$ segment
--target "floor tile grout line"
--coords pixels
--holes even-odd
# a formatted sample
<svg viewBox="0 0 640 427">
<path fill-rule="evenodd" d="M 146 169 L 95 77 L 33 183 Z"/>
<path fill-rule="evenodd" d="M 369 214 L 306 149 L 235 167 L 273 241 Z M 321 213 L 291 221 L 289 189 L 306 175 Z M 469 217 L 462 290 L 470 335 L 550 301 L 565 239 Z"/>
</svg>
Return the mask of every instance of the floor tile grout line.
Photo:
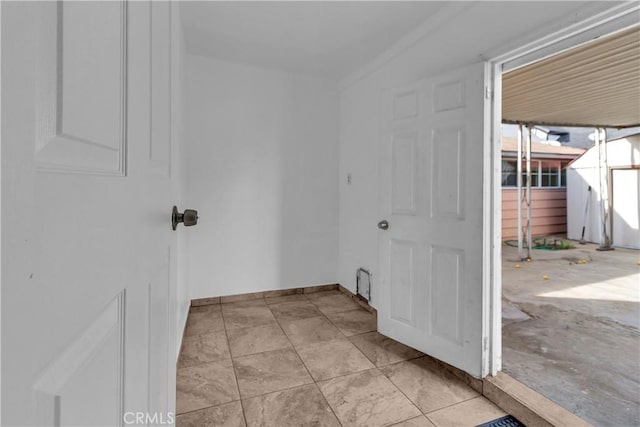
<svg viewBox="0 0 640 427">
<path fill-rule="evenodd" d="M 288 335 L 280 323 L 279 319 L 274 315 L 276 321 L 285 337 L 286 337 L 294 352 L 302 364 L 306 371 L 309 376 L 314 383 L 315 385 L 315 379 L 299 353 L 295 347 L 294 343 L 293 343 Z"/>
<path fill-rule="evenodd" d="M 249 425 L 248 424 L 246 416 L 241 400 L 241 394 L 238 380 L 235 367 L 231 353 L 230 343 L 226 326 L 224 315 L 222 308 L 220 310 L 224 328 L 225 336 L 227 341 L 227 345 L 229 349 L 229 354 L 231 361 L 231 368 L 233 372 L 239 399 L 240 399 L 241 408 L 245 425 Z"/>
<path fill-rule="evenodd" d="M 226 331 L 218 331 L 207 334 L 203 334 L 195 335 L 188 337 L 184 337 L 183 340 L 178 359 L 178 363 L 176 367 L 177 369 L 181 369 L 193 367 L 202 365 L 210 363 L 220 362 L 226 360 L 231 359 L 231 352 L 226 333 Z M 183 354 L 184 348 L 186 345 L 185 338 L 189 338 L 189 339 L 206 335 L 222 334 L 220 333 L 225 332 L 225 336 L 227 340 L 227 347 L 229 351 L 229 358 L 224 358 L 226 357 L 206 361 L 198 363 L 185 366 L 180 364 L 181 358 Z"/>
<path fill-rule="evenodd" d="M 444 410 L 463 403 L 482 397 L 484 397 L 482 395 L 478 395 L 470 398 L 465 399 L 461 401 L 436 409 L 432 410 L 433 411 L 424 412 L 420 411 L 426 416 L 432 414 L 439 411 Z"/>
<path fill-rule="evenodd" d="M 295 386 L 280 390 L 278 390 L 258 395 L 240 399 L 240 403 L 243 409 L 244 414 L 244 406 L 243 402 L 246 400 L 255 399 L 269 395 L 289 391 L 297 388 L 301 388 L 307 386 L 314 386 L 334 416 L 338 424 L 342 427 L 345 427 L 337 416 L 332 406 L 331 406 L 315 380 L 311 377 L 313 382 L 305 384 Z M 247 424 L 245 416 L 245 423 Z"/>
<path fill-rule="evenodd" d="M 280 326 L 283 332 L 289 341 L 293 349 L 296 353 L 299 358 L 316 385 L 319 382 L 314 378 L 295 345 L 290 339 L 282 327 L 278 318 L 274 315 L 276 317 L 276 321 Z M 333 325 L 339 331 L 343 338 L 350 342 L 367 360 L 371 360 L 356 346 L 351 342 L 347 336 L 328 319 L 324 313 L 320 311 L 323 316 L 315 316 L 318 317 L 323 317 Z M 367 369 L 360 371 L 354 372 L 323 380 L 318 380 L 321 381 L 326 381 L 356 373 L 364 372 L 372 369 L 376 369 L 375 363 L 372 362 L 374 368 Z M 320 341 L 319 343 L 331 341 L 333 340 L 329 340 L 327 341 Z M 302 320 L 307 320 L 305 319 L 299 319 Z"/>
<path fill-rule="evenodd" d="M 373 368 L 364 369 L 360 371 L 351 372 L 346 374 L 344 374 L 329 378 L 320 380 L 317 380 L 316 383 L 333 381 L 333 380 L 346 377 L 353 375 L 359 374 L 363 374 L 363 373 L 375 370 L 379 370 L 378 368 L 374 366 Z"/>
<path fill-rule="evenodd" d="M 422 414 L 426 416 L 428 413 L 432 413 L 440 410 L 445 409 L 470 400 L 478 398 L 483 396 L 467 384 L 463 382 L 455 376 L 452 378 L 447 378 L 446 372 L 438 370 L 436 373 L 430 367 L 426 367 L 426 369 L 439 376 L 447 382 L 453 382 L 460 381 L 462 385 L 468 388 L 477 394 L 477 395 L 446 406 L 426 412 L 423 411 L 413 399 L 409 398 L 395 381 L 381 370 L 382 374 L 386 377 L 418 408 Z M 397 362 L 392 364 L 384 365 L 385 366 L 399 365 L 399 364 L 413 360 L 421 359 L 431 357 L 427 355 L 417 357 Z"/>
<path fill-rule="evenodd" d="M 327 406 L 331 411 L 334 416 L 334 417 L 340 426 L 343 426 L 343 424 L 336 414 L 336 412 L 329 402 L 327 398 L 322 391 L 319 386 L 317 382 L 314 382 L 314 385 L 322 397 L 325 402 Z"/>
<path fill-rule="evenodd" d="M 226 361 L 228 361 L 232 362 L 233 359 L 230 357 L 228 358 L 224 358 L 210 361 L 202 362 L 197 364 L 185 366 L 181 366 L 176 369 L 185 369 L 197 367 L 210 364 L 218 363 Z"/>
<path fill-rule="evenodd" d="M 308 382 L 310 383 L 306 383 L 293 386 L 282 389 L 267 392 L 256 395 L 248 396 L 250 397 L 241 398 L 240 401 L 248 400 L 262 397 L 277 393 L 283 392 L 290 391 L 294 389 L 312 385 L 316 385 L 315 384 L 314 382 Z"/>
<path fill-rule="evenodd" d="M 408 396 L 406 394 L 401 388 L 378 367 L 377 368 L 382 376 L 386 378 L 401 394 L 403 396 L 419 411 L 421 415 L 425 415 L 424 414 L 416 402 L 415 402 Z M 415 417 L 410 417 L 403 420 L 401 420 L 395 423 L 396 424 L 406 421 L 413 418 L 415 418 L 418 416 L 413 416 Z M 406 359 L 405 361 L 402 362 L 406 362 Z M 384 365 L 387 366 L 389 365 Z"/>
<path fill-rule="evenodd" d="M 410 419 L 416 418 L 424 414 L 416 404 L 404 394 L 404 392 L 383 373 L 378 367 L 374 365 L 374 367 L 369 369 L 364 370 L 350 373 L 343 375 L 338 376 L 328 379 L 322 380 L 319 382 L 327 382 L 332 381 L 336 379 L 358 374 L 361 374 L 372 371 L 377 371 L 384 377 L 388 379 L 391 383 L 420 413 L 420 415 L 412 416 L 402 420 L 395 421 L 391 426 L 401 423 Z M 316 384 L 325 398 L 326 401 L 326 397 L 320 388 L 316 380 Z M 342 424 L 339 419 L 338 420 L 342 426 Z M 333 409 L 329 403 L 330 408 Z"/>
<path fill-rule="evenodd" d="M 179 413 L 175 413 L 176 417 L 204 410 L 216 407 L 218 407 L 230 404 L 230 403 L 239 402 L 241 403 L 241 399 L 236 399 L 234 400 L 222 403 L 212 405 L 201 408 L 183 412 Z"/>
<path fill-rule="evenodd" d="M 271 308 L 272 306 L 294 301 L 283 301 L 279 303 L 271 304 L 266 304 L 265 297 L 262 297 L 264 305 L 268 308 L 281 332 L 286 338 L 288 343 L 299 361 L 300 360 L 312 382 L 284 389 L 261 394 L 245 398 L 240 394 L 239 384 L 235 369 L 234 359 L 273 351 L 284 350 L 288 350 L 285 348 L 265 351 L 234 357 L 231 352 L 229 336 L 229 332 L 222 308 L 220 310 L 226 342 L 229 352 L 229 358 L 225 358 L 189 366 L 185 368 L 230 360 L 234 371 L 234 377 L 238 391 L 239 399 L 190 411 L 184 412 L 178 415 L 187 414 L 193 412 L 223 405 L 238 401 L 240 401 L 245 422 L 247 422 L 242 401 L 263 396 L 270 394 L 289 390 L 307 385 L 312 384 L 319 390 L 324 400 L 332 412 L 339 424 L 342 425 L 335 412 L 320 389 L 319 382 L 326 382 L 345 377 L 364 373 L 369 371 L 376 370 L 391 382 L 392 385 L 425 417 L 430 413 L 450 407 L 479 397 L 479 395 L 429 412 L 422 412 L 413 401 L 402 391 L 398 385 L 382 372 L 381 368 L 400 363 L 425 357 L 426 356 L 422 355 L 379 366 L 366 355 L 351 339 L 366 334 L 378 333 L 377 330 L 356 333 L 348 336 L 328 317 L 332 314 L 363 310 L 363 307 L 350 308 L 346 310 L 334 311 L 330 313 L 326 313 L 305 294 L 292 294 L 295 295 L 302 295 L 306 298 L 297 300 L 300 301 L 310 302 L 318 311 L 319 315 L 313 317 L 326 319 L 332 327 L 338 330 L 340 337 L 329 340 L 316 342 L 319 344 L 332 341 L 345 339 L 350 343 L 368 360 L 374 364 L 372 368 L 362 370 L 348 373 L 325 379 L 319 380 L 315 379 L 300 354 L 297 346 L 293 344 L 289 335 L 285 332 L 280 319 L 276 316 Z M 194 335 L 194 336 L 213 334 L 223 331 L 217 331 Z M 270 323 L 245 327 L 250 328 L 270 325 Z M 416 417 L 410 417 L 396 422 L 402 422 Z M 308 319 L 306 318 L 300 318 L 292 321 Z"/>
<path fill-rule="evenodd" d="M 380 371 L 381 373 L 399 392 L 415 406 L 422 415 L 424 415 L 424 413 L 415 401 L 412 399 L 402 390 L 398 384 L 397 384 L 381 370 Z M 414 418 L 416 417 L 411 417 Z M 407 420 L 402 420 L 405 421 Z"/>
<path fill-rule="evenodd" d="M 293 386 L 271 391 L 264 393 L 249 396 L 245 397 L 241 397 L 240 400 L 241 401 L 257 398 L 266 396 L 271 394 L 288 391 L 301 387 L 307 386 L 315 384 L 315 382 L 313 382 L 313 378 L 311 378 L 312 382 L 311 382 L 300 384 Z"/>
</svg>

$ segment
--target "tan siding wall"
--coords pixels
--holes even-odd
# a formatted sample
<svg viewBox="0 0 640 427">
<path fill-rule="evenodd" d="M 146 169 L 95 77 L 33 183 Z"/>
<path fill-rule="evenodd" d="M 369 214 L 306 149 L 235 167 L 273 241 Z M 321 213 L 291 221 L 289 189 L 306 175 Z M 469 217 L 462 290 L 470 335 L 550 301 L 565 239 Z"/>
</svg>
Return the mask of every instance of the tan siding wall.
<svg viewBox="0 0 640 427">
<path fill-rule="evenodd" d="M 536 237 L 557 234 L 563 234 L 567 232 L 566 197 L 566 189 L 533 189 L 531 194 L 532 198 L 532 236 Z M 517 239 L 517 189 L 502 189 L 502 240 Z M 523 226 L 525 225 L 526 215 L 526 210 L 523 204 Z"/>
</svg>

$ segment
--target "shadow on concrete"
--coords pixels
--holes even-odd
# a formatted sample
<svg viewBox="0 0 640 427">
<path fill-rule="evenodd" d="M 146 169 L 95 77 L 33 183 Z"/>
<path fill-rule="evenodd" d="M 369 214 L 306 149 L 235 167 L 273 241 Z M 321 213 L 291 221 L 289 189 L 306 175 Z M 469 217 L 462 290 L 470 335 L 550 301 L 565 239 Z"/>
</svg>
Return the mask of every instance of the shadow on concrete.
<svg viewBox="0 0 640 427">
<path fill-rule="evenodd" d="M 596 426 L 634 426 L 640 423 L 640 284 L 640 251 L 620 249 L 608 252 L 597 252 L 594 244 L 563 251 L 533 251 L 532 262 L 518 262 L 517 248 L 503 247 L 503 371 Z"/>
</svg>

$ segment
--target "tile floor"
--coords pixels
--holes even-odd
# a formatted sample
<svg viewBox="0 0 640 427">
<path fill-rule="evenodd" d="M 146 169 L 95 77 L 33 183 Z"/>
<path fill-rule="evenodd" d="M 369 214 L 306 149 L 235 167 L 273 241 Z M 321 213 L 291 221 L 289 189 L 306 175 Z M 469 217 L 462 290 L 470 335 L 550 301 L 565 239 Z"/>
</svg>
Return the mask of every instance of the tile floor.
<svg viewBox="0 0 640 427">
<path fill-rule="evenodd" d="M 231 426 L 474 426 L 506 415 L 501 410 L 457 378 L 435 367 L 433 361 L 419 352 L 377 333 L 375 316 L 362 308 L 342 291 L 326 291 L 220 304 L 191 307 L 178 364 L 177 385 L 177 423 L 178 427 Z"/>
</svg>

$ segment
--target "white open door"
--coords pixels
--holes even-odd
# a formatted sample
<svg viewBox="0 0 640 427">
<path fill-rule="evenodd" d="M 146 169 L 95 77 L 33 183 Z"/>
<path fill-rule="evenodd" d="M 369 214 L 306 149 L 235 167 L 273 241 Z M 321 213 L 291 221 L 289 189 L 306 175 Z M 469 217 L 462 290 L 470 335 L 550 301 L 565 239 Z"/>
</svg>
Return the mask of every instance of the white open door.
<svg viewBox="0 0 640 427">
<path fill-rule="evenodd" d="M 612 183 L 612 201 L 613 205 L 612 220 L 612 237 L 614 246 L 635 249 L 640 249 L 640 169 L 633 169 L 612 169 L 611 173 Z"/>
<path fill-rule="evenodd" d="M 388 229 L 379 224 L 380 280 L 381 294 L 378 300 L 378 328 L 381 333 L 413 347 L 478 377 L 485 375 L 483 371 L 485 353 L 483 346 L 488 315 L 483 309 L 483 146 L 485 131 L 485 111 L 489 107 L 485 98 L 486 64 L 478 64 L 424 80 L 385 93 L 381 134 L 380 197 L 380 219 L 388 221 Z"/>
<path fill-rule="evenodd" d="M 50 425 L 115 426 L 134 421 L 137 412 L 150 414 L 144 425 L 166 424 L 174 407 L 175 381 L 175 310 L 170 303 L 175 285 L 176 233 L 171 230 L 171 89 L 170 3 L 78 2 L 2 2 L 2 425 Z"/>
</svg>

